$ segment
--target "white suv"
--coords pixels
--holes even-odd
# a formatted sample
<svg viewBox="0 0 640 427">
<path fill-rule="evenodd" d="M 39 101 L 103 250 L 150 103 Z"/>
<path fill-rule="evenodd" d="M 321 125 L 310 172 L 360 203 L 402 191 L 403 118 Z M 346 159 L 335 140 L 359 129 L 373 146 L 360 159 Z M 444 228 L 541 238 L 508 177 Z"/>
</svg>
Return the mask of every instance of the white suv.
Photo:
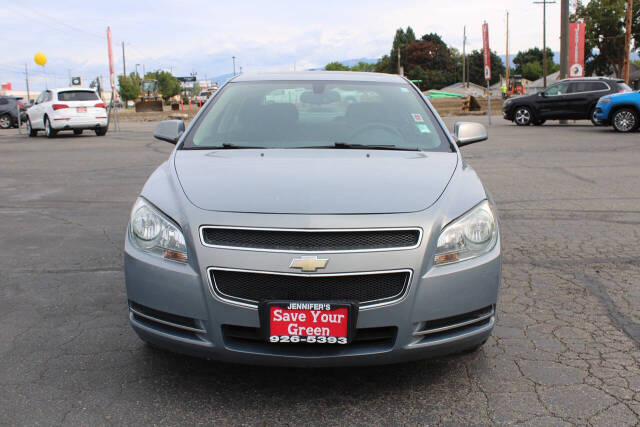
<svg viewBox="0 0 640 427">
<path fill-rule="evenodd" d="M 27 125 L 29 136 L 36 137 L 39 130 L 44 130 L 48 138 L 54 138 L 59 131 L 66 130 L 72 130 L 74 134 L 78 135 L 82 133 L 84 129 L 90 129 L 95 131 L 96 135 L 101 136 L 105 135 L 107 131 L 107 115 L 105 104 L 94 90 L 76 87 L 68 87 L 43 91 L 32 106 L 27 112 Z"/>
</svg>

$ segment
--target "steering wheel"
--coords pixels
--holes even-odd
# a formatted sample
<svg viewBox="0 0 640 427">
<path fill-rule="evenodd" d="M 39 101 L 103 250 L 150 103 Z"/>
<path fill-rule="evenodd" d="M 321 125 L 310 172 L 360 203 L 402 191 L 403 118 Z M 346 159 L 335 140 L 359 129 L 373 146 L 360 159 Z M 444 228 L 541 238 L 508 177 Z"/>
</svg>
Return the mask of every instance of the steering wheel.
<svg viewBox="0 0 640 427">
<path fill-rule="evenodd" d="M 382 123 L 369 122 L 362 125 L 358 127 L 349 134 L 349 142 L 355 138 L 359 135 L 369 131 L 377 129 L 382 130 L 399 138 L 404 140 L 403 135 L 395 127 Z"/>
</svg>

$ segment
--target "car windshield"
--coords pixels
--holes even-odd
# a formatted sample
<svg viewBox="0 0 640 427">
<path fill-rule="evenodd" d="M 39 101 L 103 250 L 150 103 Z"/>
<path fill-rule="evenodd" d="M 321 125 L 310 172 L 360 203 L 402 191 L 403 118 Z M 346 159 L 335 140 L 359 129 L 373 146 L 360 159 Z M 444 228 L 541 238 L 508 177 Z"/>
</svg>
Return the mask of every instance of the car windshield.
<svg viewBox="0 0 640 427">
<path fill-rule="evenodd" d="M 391 83 L 339 81 L 266 81 L 262 82 L 232 82 L 217 94 L 214 101 L 193 126 L 183 145 L 185 149 L 236 148 L 250 147 L 258 148 L 369 148 L 411 150 L 452 151 L 451 146 L 434 116 L 418 93 L 408 83 Z"/>
<path fill-rule="evenodd" d="M 76 90 L 70 91 L 58 92 L 58 101 L 91 101 L 99 99 L 96 93 L 92 91 L 85 91 Z"/>
</svg>

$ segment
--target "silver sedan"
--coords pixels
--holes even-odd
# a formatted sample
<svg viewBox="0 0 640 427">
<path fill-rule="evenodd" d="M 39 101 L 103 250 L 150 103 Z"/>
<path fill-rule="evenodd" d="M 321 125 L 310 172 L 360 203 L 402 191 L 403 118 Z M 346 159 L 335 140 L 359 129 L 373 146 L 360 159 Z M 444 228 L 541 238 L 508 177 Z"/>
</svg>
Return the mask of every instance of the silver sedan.
<svg viewBox="0 0 640 427">
<path fill-rule="evenodd" d="M 346 72 L 308 72 L 234 77 L 211 98 L 187 128 L 181 121 L 164 121 L 157 126 L 154 137 L 177 145 L 167 161 L 150 176 L 132 210 L 125 245 L 125 275 L 131 325 L 140 338 L 151 345 L 201 357 L 239 363 L 310 366 L 380 364 L 424 358 L 477 349 L 487 340 L 494 326 L 496 304 L 501 275 L 501 243 L 495 205 L 473 169 L 463 159 L 459 147 L 488 138 L 484 126 L 474 123 L 458 123 L 452 136 L 422 93 L 406 79 L 395 75 Z"/>
</svg>

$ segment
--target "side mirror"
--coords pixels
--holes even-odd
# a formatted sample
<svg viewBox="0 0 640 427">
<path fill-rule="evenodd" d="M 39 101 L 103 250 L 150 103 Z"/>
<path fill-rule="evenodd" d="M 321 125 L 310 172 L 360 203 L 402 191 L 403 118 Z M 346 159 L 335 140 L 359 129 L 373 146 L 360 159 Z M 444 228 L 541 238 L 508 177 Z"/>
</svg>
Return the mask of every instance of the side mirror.
<svg viewBox="0 0 640 427">
<path fill-rule="evenodd" d="M 462 146 L 489 139 L 488 138 L 487 130 L 483 124 L 472 122 L 456 122 L 454 128 L 454 133 L 458 146 Z"/>
<path fill-rule="evenodd" d="M 156 127 L 154 133 L 154 138 L 174 144 L 176 144 L 182 134 L 185 130 L 185 125 L 183 121 L 179 120 L 167 120 L 159 123 Z"/>
<path fill-rule="evenodd" d="M 543 91 L 539 92 L 538 91 L 538 96 L 545 97 L 546 97 L 546 93 Z"/>
</svg>

